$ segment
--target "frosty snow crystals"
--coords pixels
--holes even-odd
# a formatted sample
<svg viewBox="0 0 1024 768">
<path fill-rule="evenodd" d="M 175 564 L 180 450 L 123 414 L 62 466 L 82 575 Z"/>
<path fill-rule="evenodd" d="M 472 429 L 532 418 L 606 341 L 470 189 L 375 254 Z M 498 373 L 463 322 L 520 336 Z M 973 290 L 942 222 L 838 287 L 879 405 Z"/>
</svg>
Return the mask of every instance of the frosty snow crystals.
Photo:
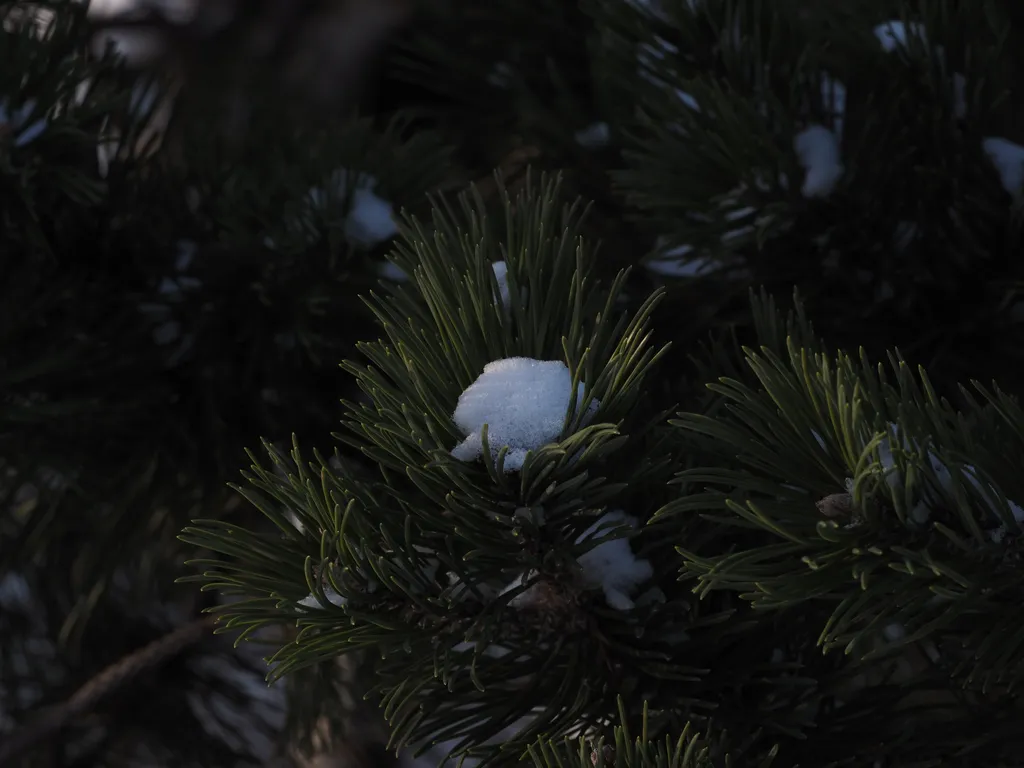
<svg viewBox="0 0 1024 768">
<path fill-rule="evenodd" d="M 483 455 L 482 428 L 487 424 L 487 440 L 490 451 L 496 455 L 504 446 L 509 449 L 504 461 L 505 472 L 522 469 L 527 452 L 558 440 L 570 405 L 572 378 L 567 366 L 562 361 L 545 361 L 517 357 L 494 361 L 486 365 L 482 374 L 460 396 L 453 419 L 467 437 L 450 452 L 457 459 L 471 461 Z M 582 382 L 577 388 L 575 405 L 580 406 L 584 398 Z M 599 405 L 595 399 L 589 406 L 587 416 L 591 415 Z"/>
</svg>

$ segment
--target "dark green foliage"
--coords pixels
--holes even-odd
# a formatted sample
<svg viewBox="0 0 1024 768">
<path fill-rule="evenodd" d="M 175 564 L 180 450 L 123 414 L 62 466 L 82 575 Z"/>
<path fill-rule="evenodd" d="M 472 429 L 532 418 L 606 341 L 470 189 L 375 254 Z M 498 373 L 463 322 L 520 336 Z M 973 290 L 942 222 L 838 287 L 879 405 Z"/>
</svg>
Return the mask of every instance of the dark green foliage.
<svg viewBox="0 0 1024 768">
<path fill-rule="evenodd" d="M 298 427 L 312 437 L 329 437 L 345 387 L 336 365 L 372 321 L 358 295 L 382 281 L 380 248 L 354 246 L 342 235 L 359 173 L 377 178 L 376 192 L 397 208 L 423 206 L 424 194 L 457 179 L 446 144 L 400 115 L 348 120 L 298 131 L 260 115 L 259 128 L 231 147 L 208 132 L 190 135 L 186 151 L 168 157 L 147 130 L 165 84 L 159 76 L 128 71 L 115 55 L 90 53 L 82 4 L 57 1 L 48 27 L 15 15 L 22 9 L 0 4 L 5 30 L 0 36 L 0 364 L 0 539 L 0 582 L 30 588 L 27 607 L 3 607 L 3 712 L 20 726 L 67 697 L 102 669 L 214 603 L 174 583 L 191 551 L 176 539 L 185 521 L 196 516 L 230 519 L 235 502 L 222 484 L 246 444 L 264 435 L 278 439 Z M 181 765 L 212 765 L 243 757 L 253 744 L 231 749 L 232 739 L 207 738 L 203 723 L 221 721 L 223 707 L 200 718 L 187 696 L 248 698 L 223 680 L 208 683 L 184 660 L 171 677 L 144 681 L 164 688 L 143 716 L 133 695 L 109 700 L 91 723 L 68 734 L 56 751 L 128 761 L 132 737 Z M 232 666 L 231 648 L 212 640 L 194 649 L 197 658 Z M 325 193 L 321 214 L 311 211 L 309 189 L 328 186 L 344 166 L 350 183 Z M 281 726 L 245 716 L 269 743 L 277 738 Z M 109 723 L 129 736 L 96 741 L 94 729 Z M 263 676 L 249 661 L 247 675 Z"/>
<path fill-rule="evenodd" d="M 240 489 L 285 534 L 283 538 L 205 524 L 185 531 L 187 540 L 234 557 L 233 563 L 214 563 L 203 580 L 250 597 L 225 609 L 226 627 L 248 629 L 295 619 L 301 631 L 295 644 L 281 649 L 275 674 L 366 647 L 384 656 L 376 670 L 387 713 L 397 727 L 396 738 L 482 741 L 549 701 L 543 727 L 565 728 L 598 712 L 609 694 L 597 670 L 609 665 L 675 675 L 658 660 L 664 653 L 631 640 L 636 624 L 607 615 L 574 587 L 573 543 L 603 510 L 649 494 L 644 482 L 665 482 L 668 459 L 649 449 L 661 442 L 637 400 L 646 373 L 659 354 L 647 344 L 644 324 L 653 301 L 631 320 L 614 309 L 622 279 L 605 288 L 588 277 L 592 255 L 576 236 L 578 211 L 558 203 L 557 187 L 545 183 L 515 199 L 504 197 L 501 219 L 486 217 L 483 200 L 464 195 L 457 207 L 437 201 L 433 235 L 412 219 L 394 258 L 414 279 L 370 303 L 388 340 L 361 346 L 372 366 L 347 364 L 369 402 L 347 404 L 343 439 L 378 464 L 380 474 L 337 473 L 321 457 L 307 466 L 296 449 L 291 462 L 272 450 L 273 463 L 289 476 L 254 467 L 251 489 Z M 564 360 L 586 393 L 561 442 L 537 450 L 517 475 L 501 471 L 504 453 L 467 464 L 448 455 L 460 438 L 450 418 L 459 396 L 491 360 L 514 356 Z M 524 590 L 499 591 L 524 572 L 553 592 L 552 604 L 535 616 L 509 607 L 509 600 Z M 503 258 L 508 265 L 511 312 L 502 309 L 490 264 Z M 296 609 L 307 592 L 320 595 L 326 608 L 311 615 Z M 580 632 L 604 636 L 600 655 L 573 640 Z M 472 710 L 452 721 L 462 695 L 476 700 Z M 593 398 L 601 404 L 585 427 L 579 420 Z M 344 610 L 323 598 L 325 588 L 346 598 Z M 593 667 L 594 681 L 578 689 L 578 673 Z M 297 515 L 301 530 L 282 516 L 285 509 Z M 459 667 L 473 659 L 469 676 Z M 651 613 L 652 627 L 664 621 Z"/>
<path fill-rule="evenodd" d="M 250 670 L 265 651 L 271 680 L 291 691 L 286 731 L 311 746 L 321 726 L 354 741 L 375 730 L 354 696 L 382 705 L 395 748 L 504 764 L 687 768 L 1019 765 L 1022 521 L 1021 194 L 1006 189 L 984 143 L 993 136 L 1020 142 L 1021 12 L 1008 0 L 880 0 L 851 4 L 782 0 L 429 2 L 383 63 L 388 87 L 414 85 L 415 108 L 300 126 L 273 96 L 254 99 L 251 129 L 231 143 L 182 124 L 172 151 L 148 143 L 151 113 L 168 80 L 127 72 L 115 57 L 86 54 L 80 9 L 65 3 L 45 37 L 27 27 L 0 36 L 0 100 L 10 118 L 0 128 L 0 457 L 3 463 L 0 575 L 23 575 L 41 609 L 0 614 L 0 678 L 43 683 L 43 696 L 14 711 L 19 722 L 174 623 L 138 606 L 172 606 L 176 616 L 216 612 Z M 475 461 L 451 454 L 465 436 L 452 417 L 460 398 L 491 361 L 519 356 L 565 363 L 574 393 L 559 436 L 510 472 L 511 449 L 488 445 Z M 181 704 L 192 693 L 214 698 L 223 686 L 200 675 L 194 657 L 230 658 L 213 638 L 172 669 L 149 710 L 129 694 L 98 714 L 170 744 L 209 717 Z M 587 574 L 583 556 L 621 537 L 652 574 L 618 606 Z M 836 134 L 844 170 L 833 187 L 811 195 L 796 138 L 811 124 Z M 348 213 L 372 189 L 402 211 L 399 237 L 354 238 Z M 924 26 L 904 47 L 885 52 L 873 28 L 890 19 Z M 265 451 L 230 494 L 221 488 L 243 447 L 262 437 Z M 179 764 L 222 764 L 236 752 L 203 737 Z M 24 666 L 21 652 L 42 636 L 54 652 Z M 620 511 L 638 520 L 592 535 L 598 520 Z M 108 743 L 95 761 L 120 765 Z M 796 292 L 792 313 L 776 308 Z"/>
</svg>

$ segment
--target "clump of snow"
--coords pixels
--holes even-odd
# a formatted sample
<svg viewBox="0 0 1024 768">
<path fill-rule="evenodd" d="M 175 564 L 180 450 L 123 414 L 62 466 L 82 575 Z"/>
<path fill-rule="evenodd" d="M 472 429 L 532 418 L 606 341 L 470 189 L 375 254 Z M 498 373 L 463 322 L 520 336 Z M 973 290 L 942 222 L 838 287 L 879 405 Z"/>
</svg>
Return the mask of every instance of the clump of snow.
<svg viewBox="0 0 1024 768">
<path fill-rule="evenodd" d="M 596 122 L 574 133 L 575 139 L 578 144 L 587 149 L 595 149 L 604 147 L 609 144 L 611 137 L 610 126 L 605 122 Z"/>
<path fill-rule="evenodd" d="M 346 238 L 352 245 L 363 248 L 372 248 L 395 236 L 398 232 L 391 203 L 378 196 L 375 192 L 378 182 L 376 178 L 366 173 L 357 173 L 351 189 L 351 195 L 348 199 L 348 209 L 344 224 L 344 233 Z M 348 169 L 340 169 L 332 175 L 330 185 L 336 194 L 346 192 L 349 188 Z M 315 188 L 309 192 L 309 199 L 314 206 L 321 209 L 325 207 L 329 199 L 327 192 L 321 188 Z"/>
<path fill-rule="evenodd" d="M 1002 186 L 1010 194 L 1015 197 L 1019 196 L 1024 188 L 1024 147 L 1001 137 L 987 137 L 982 142 L 982 148 L 999 175 Z"/>
<path fill-rule="evenodd" d="M 347 601 L 345 597 L 341 595 L 330 585 L 326 584 L 324 588 L 324 596 L 329 604 L 339 607 L 345 607 Z M 299 601 L 299 605 L 309 608 L 316 609 L 322 609 L 327 607 L 316 594 L 312 593 Z"/>
<path fill-rule="evenodd" d="M 653 576 L 653 569 L 649 561 L 637 559 L 632 550 L 628 539 L 623 537 L 615 538 L 603 538 L 612 528 L 623 525 L 636 528 L 637 519 L 617 510 L 605 514 L 579 537 L 577 544 L 596 538 L 604 539 L 600 543 L 579 557 L 578 561 L 583 570 L 584 582 L 590 587 L 603 589 L 608 605 L 613 609 L 623 611 L 633 609 L 634 603 L 630 596 L 638 586 Z"/>
<path fill-rule="evenodd" d="M 632 596 L 640 585 L 652 578 L 653 568 L 648 560 L 639 560 L 633 553 L 628 538 L 616 535 L 616 529 L 637 527 L 637 519 L 617 510 L 605 514 L 576 539 L 576 544 L 596 543 L 577 558 L 584 588 L 603 591 L 608 606 L 616 610 L 625 611 L 636 607 Z M 543 581 L 535 581 L 509 600 L 509 606 L 519 609 L 540 607 L 557 604 L 558 594 L 553 586 Z M 519 575 L 499 593 L 503 595 L 522 588 L 535 573 L 527 572 Z M 664 600 L 664 594 L 655 588 L 644 595 L 649 601 Z"/>
<path fill-rule="evenodd" d="M 891 20 L 878 25 L 874 29 L 874 33 L 886 53 L 891 53 L 899 49 L 906 49 L 910 35 L 919 38 L 922 42 L 926 42 L 925 30 L 923 24 L 919 23 L 908 24 L 898 20 Z"/>
<path fill-rule="evenodd" d="M 959 474 L 975 489 L 993 512 L 1001 507 L 999 500 L 1002 495 L 994 485 L 983 483 L 974 465 L 965 465 L 959 468 Z M 886 481 L 895 492 L 902 492 L 903 482 L 900 476 L 893 456 L 890 438 L 886 437 L 878 446 L 879 461 Z M 925 451 L 928 464 L 941 490 L 951 498 L 954 494 L 954 474 L 931 450 Z M 910 518 L 916 523 L 922 525 L 928 522 L 932 514 L 931 507 L 941 502 L 934 492 L 926 489 L 921 498 L 910 511 Z M 1014 501 L 1006 500 L 1007 506 L 1015 521 L 1024 526 L 1024 507 Z M 1006 526 L 1001 525 L 988 532 L 993 541 L 999 542 L 1007 535 Z M 903 450 L 921 450 L 905 438 L 901 440 Z M 889 427 L 893 437 L 899 437 L 900 429 L 898 425 L 890 422 Z"/>
<path fill-rule="evenodd" d="M 350 209 L 345 222 L 345 234 L 348 240 L 355 245 L 365 247 L 372 247 L 393 237 L 398 233 L 391 204 L 374 193 L 372 186 L 364 186 L 355 188 Z"/>
<path fill-rule="evenodd" d="M 839 139 L 835 133 L 820 125 L 812 125 L 799 133 L 794 139 L 794 149 L 801 165 L 806 171 L 805 178 L 801 191 L 805 197 L 823 198 L 831 194 L 844 172 L 841 157 Z"/>
<path fill-rule="evenodd" d="M 492 263 L 492 269 L 498 284 L 499 296 L 503 306 L 507 309 L 511 307 L 511 301 L 507 275 L 508 271 L 507 263 L 504 260 Z"/>
<path fill-rule="evenodd" d="M 489 450 L 495 454 L 505 446 L 509 449 L 504 462 L 504 470 L 508 472 L 521 469 L 529 452 L 556 441 L 561 434 L 564 420 L 571 403 L 571 375 L 567 366 L 561 361 L 546 361 L 518 357 L 499 360 L 486 364 L 483 374 L 460 395 L 453 419 L 467 437 L 450 452 L 455 458 L 465 461 L 473 460 L 483 455 L 482 428 L 487 425 Z M 585 398 L 582 381 L 575 392 L 577 408 Z M 595 399 L 589 406 L 587 417 L 595 411 L 599 404 Z"/>
</svg>

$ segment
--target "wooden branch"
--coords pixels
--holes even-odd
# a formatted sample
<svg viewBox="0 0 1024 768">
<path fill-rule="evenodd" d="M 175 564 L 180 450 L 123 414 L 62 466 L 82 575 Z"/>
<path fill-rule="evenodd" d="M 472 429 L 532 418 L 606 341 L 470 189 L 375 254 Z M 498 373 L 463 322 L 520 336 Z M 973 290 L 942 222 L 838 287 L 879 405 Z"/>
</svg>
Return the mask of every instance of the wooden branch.
<svg viewBox="0 0 1024 768">
<path fill-rule="evenodd" d="M 125 657 L 97 674 L 64 702 L 42 713 L 32 722 L 0 746 L 0 768 L 12 766 L 17 758 L 41 742 L 53 736 L 80 717 L 92 711 L 109 695 L 131 683 L 141 674 L 162 665 L 208 635 L 214 624 L 214 617 L 205 617 L 180 628 Z"/>
</svg>

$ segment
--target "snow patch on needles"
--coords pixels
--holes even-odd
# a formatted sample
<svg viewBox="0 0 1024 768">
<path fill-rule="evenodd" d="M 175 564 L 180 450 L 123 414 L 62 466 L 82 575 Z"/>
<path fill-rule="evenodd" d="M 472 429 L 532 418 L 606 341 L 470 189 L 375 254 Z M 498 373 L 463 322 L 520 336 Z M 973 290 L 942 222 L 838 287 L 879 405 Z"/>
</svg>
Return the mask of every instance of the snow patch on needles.
<svg viewBox="0 0 1024 768">
<path fill-rule="evenodd" d="M 637 559 L 632 551 L 628 538 L 620 537 L 606 539 L 579 557 L 578 561 L 583 570 L 584 582 L 590 587 L 602 589 L 609 607 L 621 611 L 630 610 L 635 606 L 630 596 L 638 586 L 653 576 L 653 569 L 649 561 Z M 616 527 L 626 525 L 636 529 L 638 522 L 635 518 L 617 510 L 608 512 L 580 536 L 577 543 L 604 536 Z"/>
<path fill-rule="evenodd" d="M 352 244 L 364 247 L 372 247 L 393 237 L 398 233 L 391 204 L 374 193 L 372 186 L 364 186 L 355 188 L 350 209 L 345 221 L 345 235 Z"/>
<path fill-rule="evenodd" d="M 878 453 L 883 475 L 891 488 L 898 493 L 902 492 L 904 485 L 893 455 L 891 439 L 898 439 L 904 452 L 923 453 L 918 445 L 904 437 L 900 437 L 900 426 L 890 422 L 889 427 L 892 437 L 887 436 L 878 445 Z M 994 484 L 983 482 L 975 465 L 964 464 L 957 468 L 957 475 L 971 485 L 993 513 L 1001 508 L 1000 500 L 1003 495 Z M 955 497 L 954 472 L 931 450 L 924 450 L 925 457 L 942 493 L 952 501 Z M 926 524 L 931 517 L 931 508 L 940 504 L 944 500 L 933 490 L 925 488 L 920 499 L 910 512 L 911 520 L 920 525 Z M 1007 498 L 1006 505 L 1015 522 L 1024 526 L 1024 507 Z M 988 531 L 991 539 L 998 543 L 1008 534 L 1005 524 Z"/>
<path fill-rule="evenodd" d="M 794 139 L 794 149 L 801 165 L 806 171 L 805 179 L 801 191 L 806 198 L 824 198 L 831 194 L 844 172 L 844 167 L 841 161 L 839 138 L 835 133 L 820 125 L 812 125 L 799 133 Z"/>
<path fill-rule="evenodd" d="M 898 20 L 891 20 L 878 25 L 874 29 L 874 33 L 879 42 L 886 53 L 891 53 L 900 49 L 906 49 L 908 45 L 908 40 L 911 35 L 918 38 L 926 44 L 926 37 L 924 25 L 920 23 L 912 23 L 908 24 Z"/>
<path fill-rule="evenodd" d="M 482 429 L 487 424 L 489 450 L 495 454 L 504 447 L 510 448 L 504 459 L 505 472 L 521 470 L 528 452 L 556 441 L 561 435 L 564 420 L 571 403 L 571 373 L 562 361 L 545 361 L 518 357 L 498 360 L 487 364 L 482 374 L 460 396 L 452 419 L 467 436 L 450 454 L 457 459 L 465 461 L 475 460 L 483 454 Z M 576 407 L 580 407 L 584 398 L 583 382 L 577 386 Z M 600 404 L 595 400 L 590 403 L 586 416 L 591 416 Z"/>
<path fill-rule="evenodd" d="M 348 211 L 345 218 L 344 231 L 346 238 L 352 245 L 363 248 L 371 248 L 395 236 L 398 232 L 391 203 L 380 197 L 374 191 L 378 183 L 376 178 L 366 173 L 357 173 L 348 203 Z M 348 169 L 340 169 L 332 175 L 330 185 L 336 194 L 343 194 L 349 188 Z M 308 193 L 310 201 L 315 207 L 323 209 L 329 200 L 327 192 L 321 188 L 315 188 Z"/>
<path fill-rule="evenodd" d="M 332 605 L 339 607 L 345 607 L 347 600 L 329 585 L 325 585 L 324 592 L 324 598 Z M 316 594 L 312 593 L 299 601 L 299 605 L 309 608 L 316 609 L 322 609 L 327 607 Z"/>
<path fill-rule="evenodd" d="M 1003 188 L 1014 197 L 1018 197 L 1024 189 L 1024 147 L 1001 137 L 987 137 L 982 142 L 982 148 L 999 175 Z"/>
</svg>

